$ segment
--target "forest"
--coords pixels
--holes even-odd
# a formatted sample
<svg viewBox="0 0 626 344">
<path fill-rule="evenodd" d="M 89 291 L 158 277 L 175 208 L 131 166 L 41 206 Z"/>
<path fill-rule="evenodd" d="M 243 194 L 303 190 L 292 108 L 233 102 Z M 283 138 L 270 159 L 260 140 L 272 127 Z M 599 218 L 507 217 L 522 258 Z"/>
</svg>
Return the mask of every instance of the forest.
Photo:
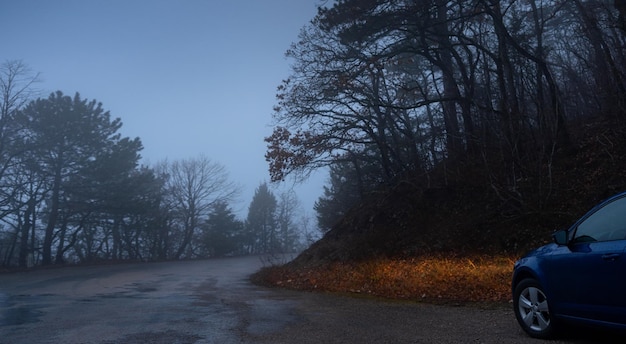
<svg viewBox="0 0 626 344">
<path fill-rule="evenodd" d="M 624 120 L 626 113 L 626 3 L 622 0 L 339 0 L 319 7 L 317 16 L 301 30 L 298 40 L 285 52 L 291 64 L 291 75 L 278 85 L 271 134 L 265 138 L 271 181 L 303 180 L 322 167 L 330 171 L 324 194 L 315 204 L 318 225 L 328 239 L 350 232 L 338 250 L 318 250 L 314 255 L 347 257 L 359 247 L 378 245 L 377 250 L 393 253 L 477 247 L 510 252 L 534 244 L 534 233 L 518 230 L 520 221 L 532 229 L 561 224 L 609 193 L 624 190 Z M 25 266 L 106 260 L 145 260 L 184 259 L 224 255 L 291 251 L 302 248 L 289 194 L 276 198 L 265 184 L 259 185 L 245 221 L 236 220 L 227 204 L 238 191 L 221 166 L 204 157 L 143 167 L 139 164 L 141 141 L 119 135 L 120 120 L 111 118 L 98 102 L 54 93 L 47 98 L 32 99 L 29 86 L 35 80 L 18 61 L 3 64 L 1 80 L 0 157 L 0 260 L 3 266 Z"/>
<path fill-rule="evenodd" d="M 239 194 L 239 187 L 229 177 L 225 167 L 203 156 L 175 161 L 163 161 L 151 166 L 140 165 L 142 144 L 139 138 L 122 137 L 119 131 L 122 125 L 121 119 L 112 117 L 97 101 L 84 99 L 77 93 L 71 97 L 57 90 L 46 98 L 33 99 L 33 84 L 37 79 L 21 61 L 7 61 L 0 68 L 0 106 L 0 267 L 17 268 L 66 263 L 95 263 L 105 261 L 148 261 L 188 259 L 266 253 L 292 252 L 301 248 L 305 239 L 296 226 L 295 208 L 298 204 L 294 194 L 287 193 L 276 196 L 265 182 L 258 187 L 249 206 L 247 219 L 237 219 L 229 205 Z"/>
<path fill-rule="evenodd" d="M 626 112 L 626 49 L 625 2 L 600 0 L 474 0 L 466 1 L 420 0 L 342 0 L 323 8 L 286 53 L 293 61 L 291 75 L 278 86 L 273 133 L 265 139 L 269 147 L 266 155 L 273 181 L 292 176 L 303 178 L 322 165 L 330 168 L 330 183 L 316 205 L 320 227 L 329 232 L 328 239 L 343 236 L 356 245 L 371 246 L 388 253 L 467 248 L 511 251 L 524 249 L 536 243 L 537 227 L 544 233 L 553 225 L 563 225 L 601 198 L 624 189 L 622 152 L 624 119 Z M 336 256 L 351 256 L 345 251 Z"/>
</svg>

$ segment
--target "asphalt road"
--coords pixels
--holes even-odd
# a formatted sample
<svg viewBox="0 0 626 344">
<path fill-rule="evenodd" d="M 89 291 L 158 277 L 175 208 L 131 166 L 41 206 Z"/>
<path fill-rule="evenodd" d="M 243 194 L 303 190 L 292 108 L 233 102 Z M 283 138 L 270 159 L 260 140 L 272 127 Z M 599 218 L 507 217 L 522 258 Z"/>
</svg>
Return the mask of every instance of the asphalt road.
<svg viewBox="0 0 626 344">
<path fill-rule="evenodd" d="M 258 257 L 247 257 L 185 262 L 152 263 L 60 268 L 0 275 L 0 344 L 39 343 L 96 343 L 100 344 L 135 343 L 347 343 L 544 343 L 526 336 L 517 325 L 509 305 L 452 307 L 406 302 L 399 302 L 263 288 L 249 284 L 247 277 L 266 263 Z M 568 338 L 550 343 L 607 343 L 620 340 L 609 335 L 579 330 Z"/>
</svg>

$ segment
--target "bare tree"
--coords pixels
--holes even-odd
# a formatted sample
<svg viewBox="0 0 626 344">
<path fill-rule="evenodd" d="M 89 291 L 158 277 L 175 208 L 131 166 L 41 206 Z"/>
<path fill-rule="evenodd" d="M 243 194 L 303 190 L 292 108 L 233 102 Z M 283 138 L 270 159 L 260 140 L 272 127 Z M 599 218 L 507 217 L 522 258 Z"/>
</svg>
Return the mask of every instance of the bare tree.
<svg viewBox="0 0 626 344">
<path fill-rule="evenodd" d="M 24 152 L 24 147 L 19 146 L 20 129 L 15 120 L 15 116 L 18 110 L 24 107 L 35 95 L 37 91 L 32 87 L 38 80 L 38 74 L 33 74 L 29 68 L 22 62 L 18 60 L 4 62 L 0 66 L 0 181 L 15 161 L 15 158 Z M 12 188 L 0 188 L 2 194 L 0 197 L 0 205 L 4 209 L 0 214 L 0 219 L 5 214 L 7 202 L 11 201 L 12 195 L 6 193 L 7 190 L 12 190 Z"/>
<path fill-rule="evenodd" d="M 440 166 L 447 172 L 443 183 L 462 182 L 464 165 L 475 166 L 502 200 L 518 204 L 517 210 L 539 207 L 552 195 L 551 168 L 555 153 L 571 145 L 567 122 L 572 103 L 593 99 L 618 113 L 624 106 L 623 38 L 609 24 L 618 12 L 598 0 L 583 1 L 413 0 L 342 0 L 327 8 L 320 8 L 318 15 L 301 33 L 299 39 L 286 54 L 294 60 L 292 75 L 278 87 L 274 134 L 266 138 L 272 181 L 283 180 L 286 175 L 340 163 L 348 157 L 356 157 L 358 162 L 373 161 L 381 168 L 375 172 L 383 183 L 391 184 L 414 172 L 427 175 L 432 168 Z M 611 98 L 601 99 L 591 83 L 595 79 L 612 91 Z M 520 182 L 533 179 L 540 181 L 539 193 Z M 592 95 L 566 93 L 576 87 Z M 585 28 L 585 34 L 574 34 L 579 27 Z M 575 83 L 570 75 L 579 76 Z M 594 66 L 596 59 L 604 64 Z"/>
<path fill-rule="evenodd" d="M 11 60 L 0 64 L 0 219 L 4 220 L 7 215 L 16 216 L 20 221 L 8 223 L 17 229 L 10 236 L 10 252 L 6 255 L 5 264 L 9 264 L 18 240 L 19 240 L 19 266 L 26 266 L 26 258 L 28 247 L 29 232 L 32 228 L 29 215 L 33 213 L 31 200 L 21 196 L 26 192 L 21 188 L 23 175 L 14 173 L 18 157 L 25 152 L 20 139 L 21 131 L 15 120 L 16 113 L 34 96 L 36 92 L 33 86 L 38 80 L 38 74 L 34 74 L 24 63 L 18 60 Z M 27 208 L 26 214 L 22 219 L 18 214 L 22 208 Z M 0 242 L 0 255 L 2 250 Z"/>
<path fill-rule="evenodd" d="M 301 210 L 300 203 L 294 191 L 290 190 L 281 193 L 279 196 L 277 205 L 276 214 L 278 238 L 281 244 L 281 251 L 286 253 L 289 252 L 295 252 L 299 245 L 299 231 L 295 222 L 297 213 Z"/>
<path fill-rule="evenodd" d="M 2 120 L 1 124 L 6 125 L 8 120 L 17 110 L 21 108 L 29 101 L 36 96 L 37 92 L 33 87 L 35 83 L 39 81 L 39 73 L 34 74 L 22 61 L 16 60 L 3 62 L 0 66 L 0 115 Z"/>
<path fill-rule="evenodd" d="M 200 156 L 199 158 L 176 161 L 170 164 L 167 169 L 168 177 L 166 184 L 167 193 L 171 199 L 172 209 L 172 215 L 175 220 L 173 224 L 176 228 L 178 245 L 173 255 L 173 259 L 179 259 L 184 256 L 190 257 L 194 256 L 193 238 L 198 234 L 200 224 L 208 218 L 214 204 L 218 202 L 226 202 L 231 201 L 239 194 L 239 187 L 229 180 L 228 174 L 224 166 L 212 161 L 206 157 Z"/>
</svg>

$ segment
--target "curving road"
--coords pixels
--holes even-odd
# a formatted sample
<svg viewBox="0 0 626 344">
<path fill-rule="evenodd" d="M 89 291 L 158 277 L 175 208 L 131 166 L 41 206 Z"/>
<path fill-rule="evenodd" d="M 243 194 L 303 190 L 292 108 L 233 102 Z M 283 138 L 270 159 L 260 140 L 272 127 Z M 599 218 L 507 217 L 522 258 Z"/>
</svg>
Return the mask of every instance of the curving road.
<svg viewBox="0 0 626 344">
<path fill-rule="evenodd" d="M 126 343 L 351 343 L 544 343 L 525 336 L 516 324 L 509 306 L 483 307 L 454 307 L 402 302 L 396 302 L 262 288 L 249 283 L 246 277 L 263 266 L 263 260 L 258 257 L 245 257 L 186 262 L 176 262 L 61 268 L 0 275 L 0 344 L 39 343 L 94 343 L 103 344 Z M 584 331 L 571 335 L 569 339 L 549 343 L 589 343 L 598 341 L 599 334 L 588 334 Z M 600 342 L 611 342 L 613 338 L 606 336 Z"/>
</svg>

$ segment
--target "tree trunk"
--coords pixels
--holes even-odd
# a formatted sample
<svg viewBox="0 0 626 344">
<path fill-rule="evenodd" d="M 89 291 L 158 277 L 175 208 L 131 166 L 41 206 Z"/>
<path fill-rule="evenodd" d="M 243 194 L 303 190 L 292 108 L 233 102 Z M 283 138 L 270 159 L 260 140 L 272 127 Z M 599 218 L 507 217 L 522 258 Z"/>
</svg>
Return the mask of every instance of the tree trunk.
<svg viewBox="0 0 626 344">
<path fill-rule="evenodd" d="M 452 46 L 449 37 L 450 36 L 447 20 L 447 1 L 438 1 L 438 20 L 437 31 L 441 36 L 441 40 L 439 52 L 441 63 L 440 67 L 442 71 L 443 85 L 443 100 L 442 104 L 444 123 L 446 131 L 446 146 L 449 157 L 454 158 L 460 155 L 463 151 L 463 147 L 457 113 L 457 101 L 460 99 L 456 81 L 453 74 L 453 61 L 451 52 Z"/>
<path fill-rule="evenodd" d="M 42 253 L 42 265 L 48 265 L 52 264 L 52 247 L 54 232 L 55 227 L 57 222 L 59 210 L 59 203 L 61 184 L 61 169 L 60 167 L 56 170 L 52 192 L 50 212 L 48 218 L 47 227 L 46 225 Z"/>
<path fill-rule="evenodd" d="M 601 30 L 595 17 L 589 13 L 580 0 L 575 0 L 575 4 L 580 14 L 581 19 L 585 28 L 585 32 L 594 51 L 595 57 L 594 63 L 596 70 L 595 75 L 597 87 L 602 90 L 601 95 L 604 94 L 604 99 L 603 104 L 608 106 L 604 111 L 610 116 L 622 116 L 626 115 L 624 110 L 626 106 L 626 86 L 622 78 L 622 74 L 618 67 Z M 616 8 L 618 5 L 618 1 L 616 1 Z"/>
<path fill-rule="evenodd" d="M 35 200 L 31 198 L 27 203 L 27 209 L 24 215 L 24 219 L 22 225 L 21 233 L 20 238 L 20 248 L 18 264 L 20 268 L 26 268 L 28 264 L 29 244 L 28 246 L 30 230 L 32 226 L 31 221 L 31 217 L 34 212 L 35 204 Z"/>
</svg>

